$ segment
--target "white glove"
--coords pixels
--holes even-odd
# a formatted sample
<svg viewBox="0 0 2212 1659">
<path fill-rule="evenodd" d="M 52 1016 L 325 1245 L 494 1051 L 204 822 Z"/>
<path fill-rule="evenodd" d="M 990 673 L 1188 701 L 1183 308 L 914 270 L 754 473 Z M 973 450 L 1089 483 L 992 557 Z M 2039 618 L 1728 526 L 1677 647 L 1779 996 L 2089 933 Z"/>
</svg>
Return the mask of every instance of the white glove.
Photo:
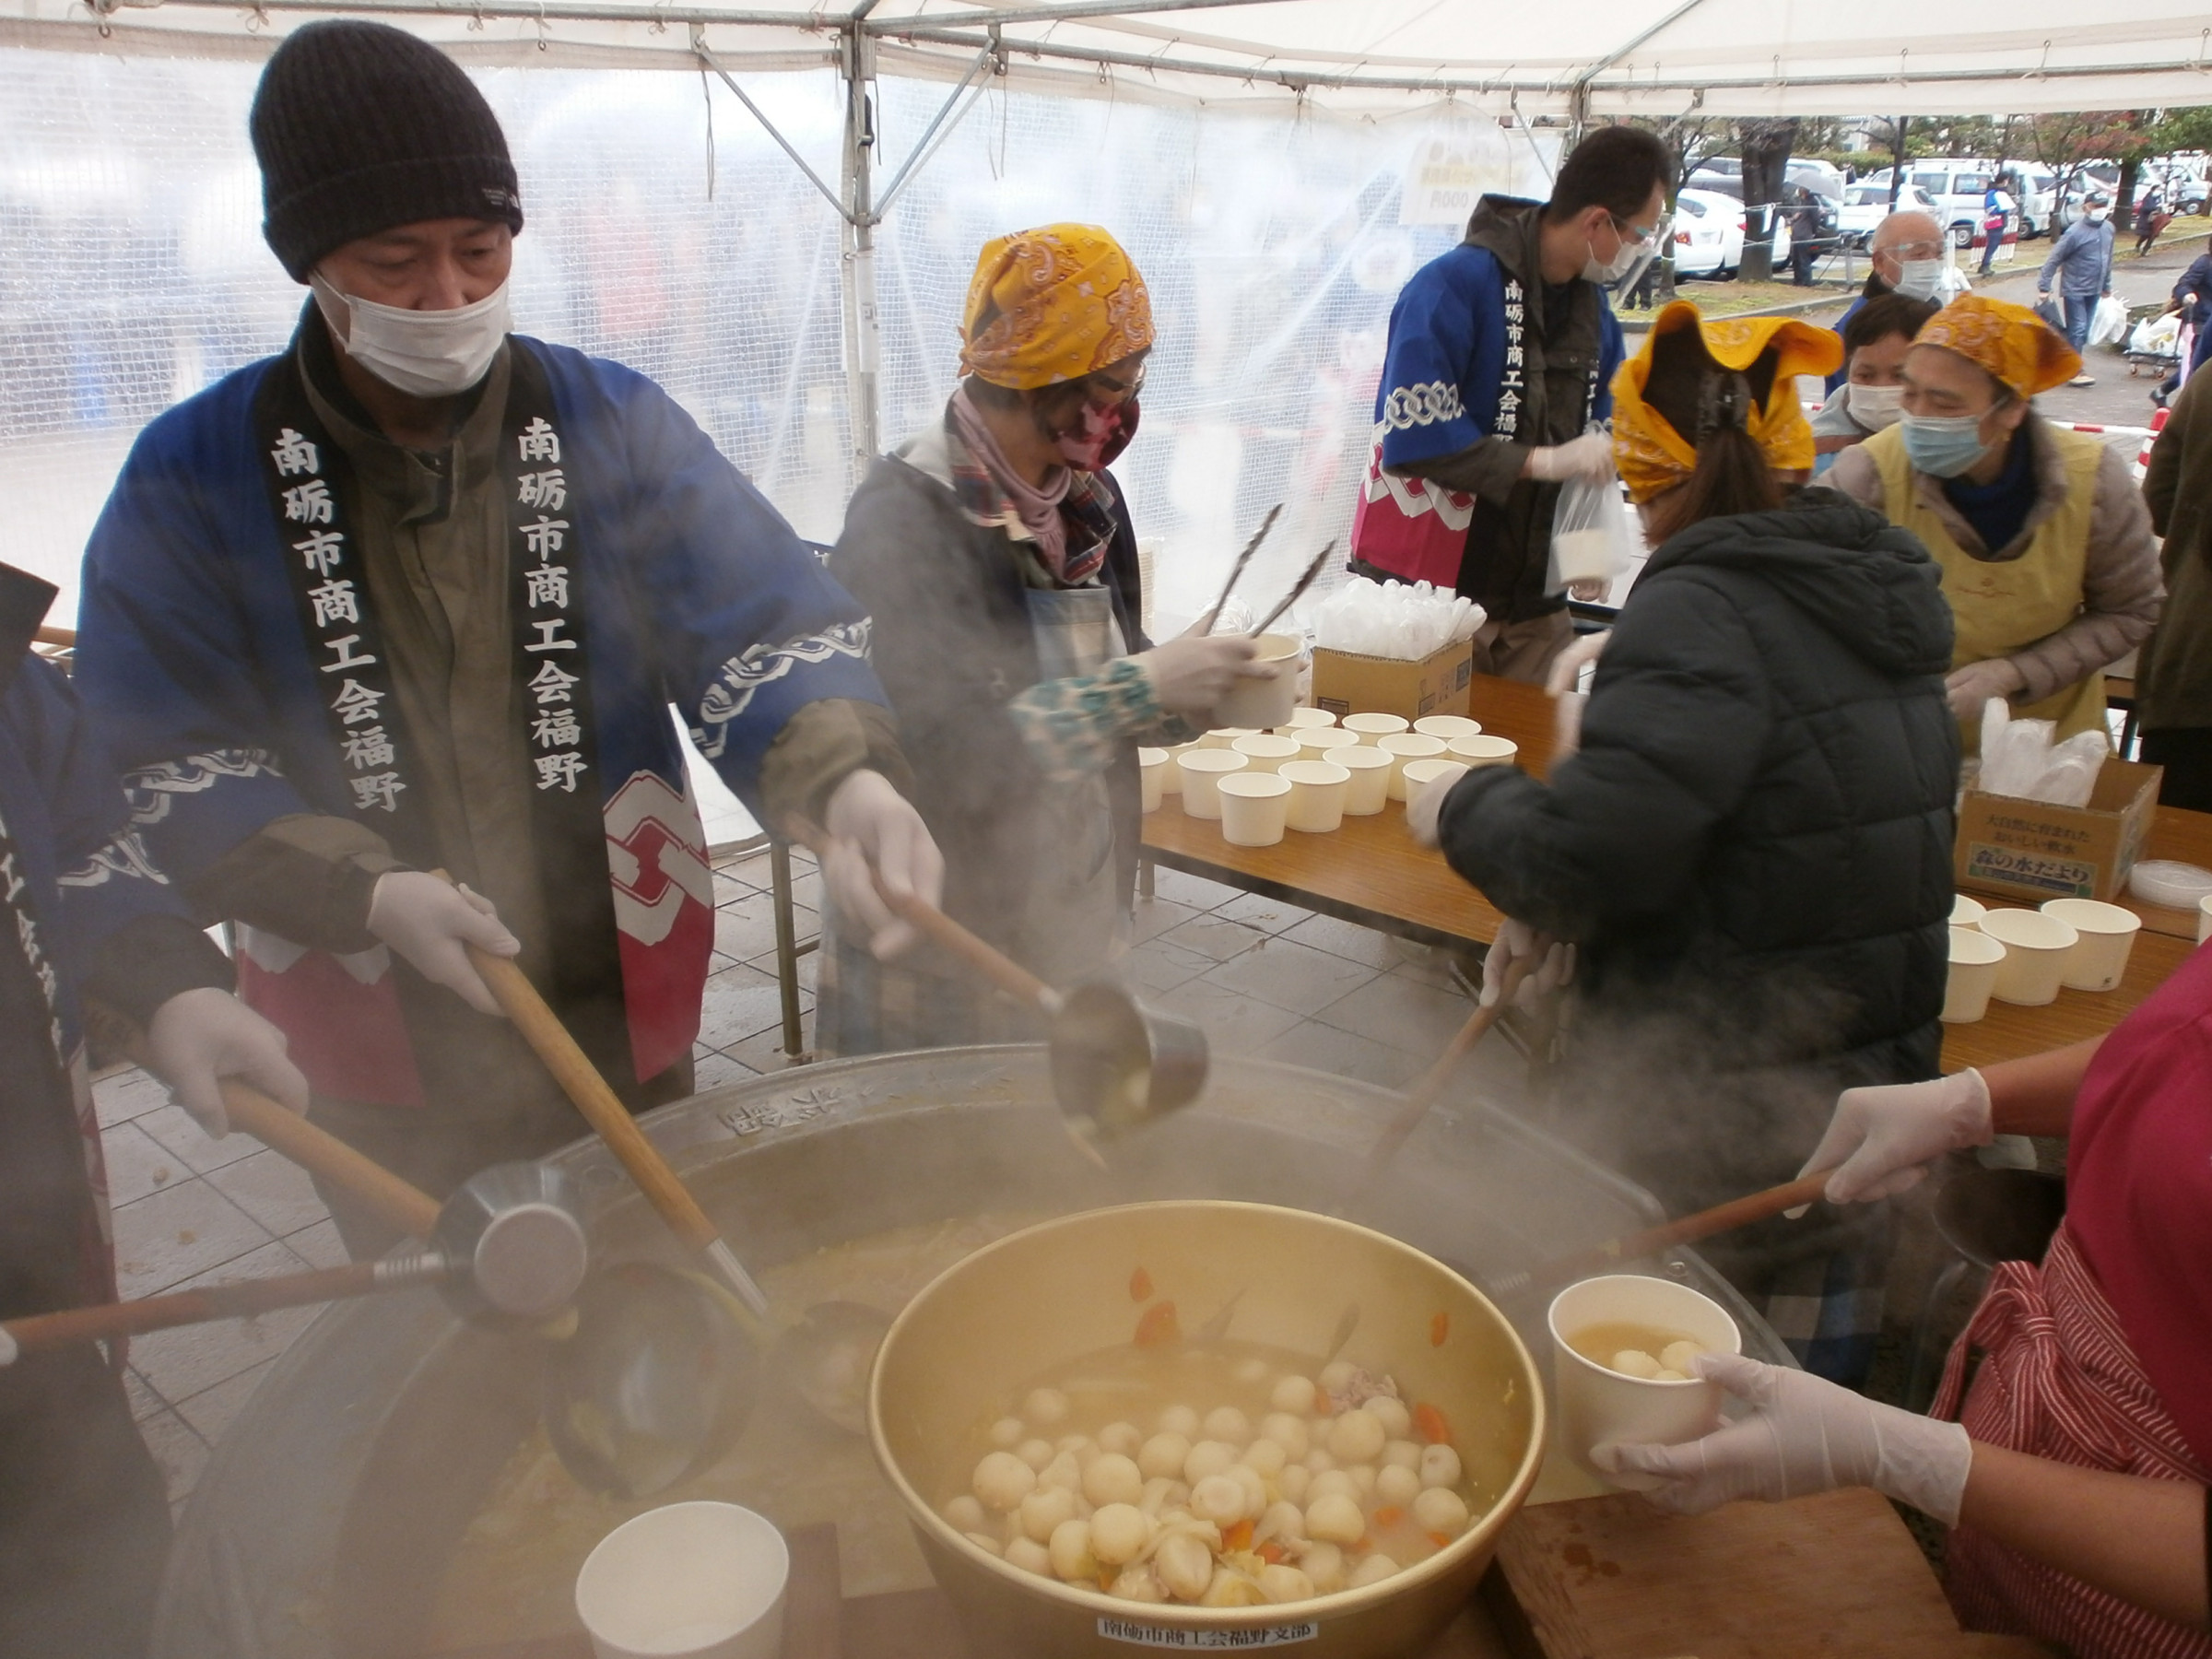
<svg viewBox="0 0 2212 1659">
<path fill-rule="evenodd" d="M 465 947 L 473 945 L 493 955 L 510 957 L 519 954 L 520 943 L 499 921 L 492 902 L 471 890 L 428 873 L 407 871 L 384 874 L 375 883 L 368 918 L 368 929 L 430 982 L 447 986 L 479 1013 L 501 1018 L 501 1008 L 468 959 Z"/>
<path fill-rule="evenodd" d="M 1945 684 L 1950 710 L 1956 719 L 1973 719 L 1982 717 L 1984 705 L 1991 699 L 2006 699 L 2025 688 L 2025 676 L 2009 659 L 1999 657 L 1965 665 L 1947 675 Z"/>
<path fill-rule="evenodd" d="M 1508 967 L 1524 961 L 1532 965 L 1515 992 L 1512 1006 L 1532 1013 L 1543 999 L 1572 981 L 1576 947 L 1537 932 L 1526 924 L 1508 916 L 1486 953 L 1478 1007 L 1488 1007 L 1500 1000 Z"/>
<path fill-rule="evenodd" d="M 1420 793 L 1409 799 L 1406 815 L 1408 827 L 1417 843 L 1428 849 L 1439 845 L 1439 821 L 1441 808 L 1447 796 L 1470 769 L 1464 765 L 1456 765 L 1421 787 Z"/>
<path fill-rule="evenodd" d="M 1207 715 L 1234 688 L 1240 678 L 1273 679 L 1281 671 L 1278 665 L 1255 664 L 1257 642 L 1241 633 L 1179 637 L 1139 654 L 1135 660 L 1143 668 L 1162 708 L 1171 713 Z"/>
<path fill-rule="evenodd" d="M 823 876 L 834 899 L 837 916 L 851 936 L 865 937 L 874 957 L 886 961 L 912 947 L 920 937 L 912 926 L 896 916 L 877 890 L 877 880 L 894 897 L 917 896 L 934 908 L 941 903 L 945 862 L 920 814 L 880 772 L 862 768 L 848 774 L 830 794 L 823 817 L 831 842 L 822 860 Z"/>
<path fill-rule="evenodd" d="M 1834 1170 L 1824 1194 L 1832 1203 L 1877 1200 L 1903 1193 L 1924 1178 L 1929 1164 L 1947 1152 L 1990 1144 L 1994 1137 L 1991 1099 L 1982 1074 L 1971 1068 L 1943 1077 L 1912 1084 L 1854 1088 L 1841 1093 L 1826 1134 L 1799 1175 Z"/>
<path fill-rule="evenodd" d="M 173 1101 L 185 1109 L 209 1135 L 220 1139 L 229 1129 L 219 1080 L 235 1077 L 253 1086 L 296 1113 L 307 1112 L 310 1089 L 305 1077 L 287 1057 L 287 1039 L 277 1028 L 229 994 L 209 986 L 176 994 L 159 1006 L 147 1028 L 148 1066 L 170 1088 Z"/>
<path fill-rule="evenodd" d="M 1612 437 L 1604 431 L 1587 432 L 1563 444 L 1532 449 L 1525 468 L 1529 478 L 1546 482 L 1563 482 L 1574 477 L 1598 484 L 1615 477 Z"/>
<path fill-rule="evenodd" d="M 1698 1441 L 1672 1446 L 1608 1441 L 1592 1448 L 1591 1461 L 1606 1472 L 1655 1475 L 1668 1482 L 1646 1495 L 1658 1508 L 1698 1515 L 1733 1500 L 1783 1500 L 1853 1486 L 1865 1486 L 1955 1526 L 1973 1453 L 1964 1428 L 1881 1405 L 1807 1372 L 1770 1366 L 1738 1355 L 1709 1353 L 1693 1361 L 1698 1372 L 1752 1406 L 1753 1411 Z"/>
<path fill-rule="evenodd" d="M 1595 604 L 1603 603 L 1609 595 L 1613 584 L 1611 579 L 1588 579 L 1569 583 L 1567 592 L 1573 600 Z"/>
<path fill-rule="evenodd" d="M 1558 698 L 1578 691 L 1583 668 L 1595 663 L 1602 654 L 1610 640 L 1611 630 L 1607 629 L 1577 635 L 1553 660 L 1547 673 L 1546 690 L 1551 697 Z"/>
</svg>

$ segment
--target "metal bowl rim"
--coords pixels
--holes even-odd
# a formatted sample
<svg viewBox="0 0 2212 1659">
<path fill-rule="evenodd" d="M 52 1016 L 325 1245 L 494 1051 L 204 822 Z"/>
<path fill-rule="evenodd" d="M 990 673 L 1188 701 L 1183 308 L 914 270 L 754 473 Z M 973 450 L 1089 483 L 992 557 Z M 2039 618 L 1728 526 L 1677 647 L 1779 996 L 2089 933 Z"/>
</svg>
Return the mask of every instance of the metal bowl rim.
<svg viewBox="0 0 2212 1659">
<path fill-rule="evenodd" d="M 1477 1287 L 1443 1263 L 1392 1235 L 1337 1218 L 1290 1206 L 1240 1200 L 1168 1199 L 1103 1206 L 1048 1218 L 982 1246 L 943 1270 L 909 1300 L 886 1333 L 869 1371 L 867 1416 L 870 1444 L 878 1465 L 908 1512 L 909 1523 L 924 1524 L 934 1541 L 1008 1581 L 1077 1610 L 1191 1629 L 1240 1629 L 1278 1624 L 1288 1618 L 1344 1618 L 1393 1600 L 1421 1584 L 1444 1576 L 1469 1555 L 1495 1547 L 1493 1523 L 1518 1511 L 1537 1478 L 1548 1442 L 1547 1401 L 1532 1357 L 1511 1322 Z M 974 1544 L 922 1499 L 888 1451 L 882 1401 L 884 1359 L 918 1309 L 950 1277 L 984 1257 L 1053 1230 L 1125 1212 L 1223 1209 L 1281 1213 L 1377 1241 L 1458 1285 L 1487 1312 L 1510 1344 L 1532 1406 L 1529 1442 L 1516 1471 L 1496 1500 L 1453 1542 L 1425 1560 L 1376 1583 L 1296 1602 L 1231 1609 L 1134 1602 L 1021 1571 Z"/>
</svg>

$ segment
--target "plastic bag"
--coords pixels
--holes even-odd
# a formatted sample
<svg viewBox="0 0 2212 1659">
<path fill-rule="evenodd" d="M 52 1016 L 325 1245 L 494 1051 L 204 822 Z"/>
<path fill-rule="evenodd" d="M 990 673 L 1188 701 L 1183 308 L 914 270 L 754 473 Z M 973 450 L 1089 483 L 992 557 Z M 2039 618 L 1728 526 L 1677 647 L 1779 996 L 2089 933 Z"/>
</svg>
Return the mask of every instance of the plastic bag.
<svg viewBox="0 0 2212 1659">
<path fill-rule="evenodd" d="M 2124 339 L 2129 325 L 2126 307 L 2110 295 L 2100 298 L 2094 311 L 2087 343 L 2096 346 L 2116 345 Z"/>
<path fill-rule="evenodd" d="M 2109 739 L 2101 730 L 2087 730 L 2056 744 L 2052 741 L 2056 724 L 2049 720 L 2015 720 L 2006 700 L 1992 697 L 1985 705 L 1981 735 L 1981 769 L 1976 787 L 1984 793 L 2073 807 L 2087 806 L 2101 767 L 2110 753 Z"/>
<path fill-rule="evenodd" d="M 2179 353 L 2182 320 L 2178 312 L 2168 312 L 2137 324 L 2129 337 L 2126 348 L 2130 353 L 2172 357 Z"/>
<path fill-rule="evenodd" d="M 1573 477 L 1561 486 L 1553 520 L 1547 593 L 1556 593 L 1578 583 L 1609 583 L 1625 571 L 1634 553 L 1627 522 L 1625 499 L 1618 479 L 1609 474 L 1602 482 Z"/>
</svg>

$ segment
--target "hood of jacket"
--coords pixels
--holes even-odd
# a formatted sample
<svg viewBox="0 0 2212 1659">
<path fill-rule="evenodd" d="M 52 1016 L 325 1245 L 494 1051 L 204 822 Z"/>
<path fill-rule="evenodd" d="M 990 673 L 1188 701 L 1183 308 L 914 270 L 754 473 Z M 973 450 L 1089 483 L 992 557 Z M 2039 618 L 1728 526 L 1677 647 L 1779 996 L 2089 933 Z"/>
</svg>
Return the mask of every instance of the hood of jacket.
<svg viewBox="0 0 2212 1659">
<path fill-rule="evenodd" d="M 1490 252 L 1526 289 L 1539 287 L 1539 235 L 1544 204 L 1536 201 L 1485 193 L 1472 215 L 1464 240 L 1466 244 Z"/>
<path fill-rule="evenodd" d="M 1653 554 L 1643 579 L 1696 568 L 1751 573 L 1867 662 L 1887 672 L 1942 674 L 1949 670 L 1954 631 L 1950 609 L 1940 590 L 1941 571 L 1914 535 L 1832 490 L 1816 487 L 1802 488 L 1776 511 L 1707 520 L 1673 536 Z"/>
</svg>

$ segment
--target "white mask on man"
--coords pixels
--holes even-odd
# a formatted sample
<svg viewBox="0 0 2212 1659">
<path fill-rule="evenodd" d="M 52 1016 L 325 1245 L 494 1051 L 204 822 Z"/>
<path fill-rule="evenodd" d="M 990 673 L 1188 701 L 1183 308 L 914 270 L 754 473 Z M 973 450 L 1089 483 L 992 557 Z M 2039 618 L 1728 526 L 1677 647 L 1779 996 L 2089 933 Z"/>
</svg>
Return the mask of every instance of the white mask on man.
<svg viewBox="0 0 2212 1659">
<path fill-rule="evenodd" d="M 1862 427 L 1871 431 L 1878 431 L 1897 423 L 1901 412 L 1902 386 L 1853 383 L 1846 387 L 1846 406 L 1849 415 Z"/>
<path fill-rule="evenodd" d="M 1900 260 L 1900 277 L 1893 287 L 1894 292 L 1913 300 L 1927 300 L 1935 298 L 1940 286 L 1943 263 L 1939 258 Z"/>
<path fill-rule="evenodd" d="M 464 393 L 483 379 L 512 327 L 506 282 L 481 300 L 450 311 L 422 311 L 388 306 L 343 294 L 316 272 L 309 281 L 324 317 L 350 357 L 394 389 L 417 397 L 437 398 Z"/>
</svg>

